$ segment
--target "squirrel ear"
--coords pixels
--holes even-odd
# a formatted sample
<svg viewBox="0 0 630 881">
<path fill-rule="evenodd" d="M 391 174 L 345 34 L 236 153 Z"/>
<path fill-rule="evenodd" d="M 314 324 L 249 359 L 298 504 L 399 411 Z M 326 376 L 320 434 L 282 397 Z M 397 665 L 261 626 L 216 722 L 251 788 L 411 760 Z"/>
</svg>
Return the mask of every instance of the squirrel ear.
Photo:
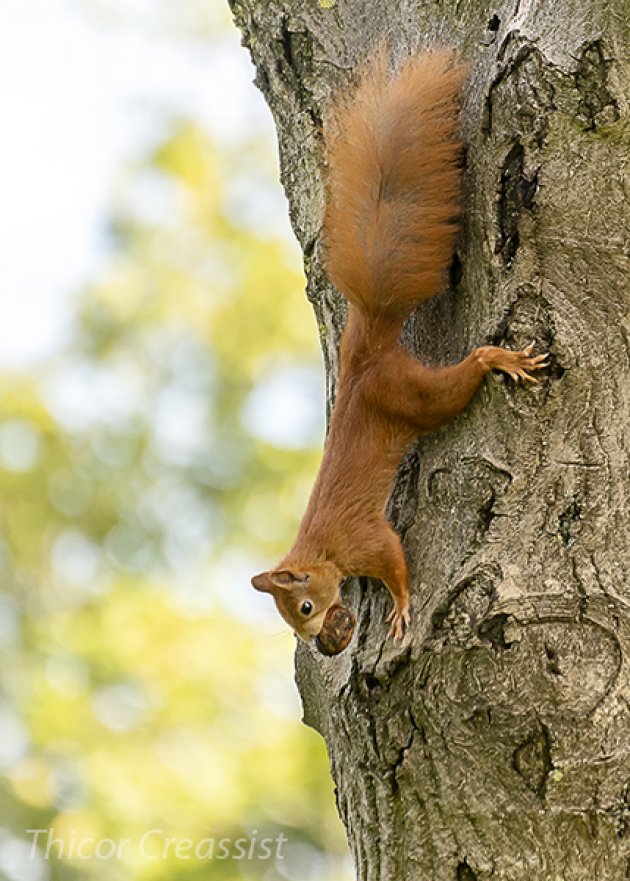
<svg viewBox="0 0 630 881">
<path fill-rule="evenodd" d="M 263 572 L 251 578 L 251 583 L 254 588 L 259 591 L 271 593 L 273 590 L 273 585 L 269 577 L 270 573 L 268 572 Z"/>
<path fill-rule="evenodd" d="M 296 573 L 288 569 L 269 571 L 258 574 L 251 579 L 252 586 L 257 590 L 263 592 L 273 593 L 274 589 L 289 589 L 295 584 L 303 584 L 307 582 L 309 577 L 308 575 Z"/>
<path fill-rule="evenodd" d="M 308 580 L 308 576 L 294 572 L 288 569 L 281 570 L 277 570 L 269 573 L 271 582 L 277 587 L 282 588 L 291 588 L 291 586 L 297 583 L 303 583 Z"/>
</svg>

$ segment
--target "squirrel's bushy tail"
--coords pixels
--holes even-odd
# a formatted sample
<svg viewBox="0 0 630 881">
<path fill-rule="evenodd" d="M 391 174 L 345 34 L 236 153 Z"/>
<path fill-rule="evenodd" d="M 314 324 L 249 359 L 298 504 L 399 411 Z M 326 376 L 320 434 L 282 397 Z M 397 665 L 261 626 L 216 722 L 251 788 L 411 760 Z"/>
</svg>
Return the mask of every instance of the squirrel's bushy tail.
<svg viewBox="0 0 630 881">
<path fill-rule="evenodd" d="M 397 72 L 390 72 L 387 51 L 381 50 L 360 70 L 356 87 L 334 104 L 325 125 L 328 166 L 326 208 L 324 222 L 324 263 L 330 278 L 347 299 L 366 315 L 399 317 L 411 311 L 415 304 L 436 294 L 442 288 L 451 258 L 460 207 L 460 144 L 458 140 L 458 97 L 465 70 L 455 64 L 452 51 L 440 50 L 408 58 Z"/>
</svg>

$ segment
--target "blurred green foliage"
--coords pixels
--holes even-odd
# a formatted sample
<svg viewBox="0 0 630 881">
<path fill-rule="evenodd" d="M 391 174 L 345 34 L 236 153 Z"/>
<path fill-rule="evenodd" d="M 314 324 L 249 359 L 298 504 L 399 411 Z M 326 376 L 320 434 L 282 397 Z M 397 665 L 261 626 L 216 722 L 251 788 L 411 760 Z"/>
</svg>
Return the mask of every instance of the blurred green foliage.
<svg viewBox="0 0 630 881">
<path fill-rule="evenodd" d="M 293 536 L 319 457 L 321 428 L 296 439 L 260 422 L 284 418 L 251 403 L 258 390 L 280 373 L 304 379 L 306 395 L 319 368 L 314 320 L 306 303 L 294 246 L 243 216 L 230 202 L 229 184 L 263 162 L 268 145 L 248 141 L 228 153 L 191 121 L 179 119 L 144 159 L 127 170 L 112 219 L 107 261 L 78 302 L 72 338 L 61 354 L 32 374 L 6 373 L 0 378 L 0 655 L 0 765 L 5 771 L 0 794 L 0 871 L 11 879 L 103 878 L 336 879 L 347 877 L 343 836 L 336 816 L 325 751 L 318 737 L 300 724 L 291 671 L 292 636 L 263 607 L 243 577 L 256 563 L 273 562 Z M 165 860 L 148 858 L 138 844 L 148 830 L 157 830 L 153 845 L 163 840 L 286 835 L 284 860 L 180 859 L 170 850 Z M 121 859 L 76 858 L 44 860 L 42 846 L 34 853 L 28 829 L 50 829 L 68 850 L 73 840 L 130 838 Z"/>
</svg>

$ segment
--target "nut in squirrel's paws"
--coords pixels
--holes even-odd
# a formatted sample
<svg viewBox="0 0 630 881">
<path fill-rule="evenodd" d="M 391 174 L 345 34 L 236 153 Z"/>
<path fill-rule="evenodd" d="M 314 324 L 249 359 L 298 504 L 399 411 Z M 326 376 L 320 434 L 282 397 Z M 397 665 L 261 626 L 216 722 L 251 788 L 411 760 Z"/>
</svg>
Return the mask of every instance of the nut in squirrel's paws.
<svg viewBox="0 0 630 881">
<path fill-rule="evenodd" d="M 411 618 L 408 606 L 400 608 L 396 605 L 386 620 L 390 625 L 388 633 L 388 637 L 392 637 L 396 640 L 402 640 L 404 633 L 405 627 L 409 626 Z"/>
<path fill-rule="evenodd" d="M 347 647 L 351 640 L 355 629 L 355 618 L 351 610 L 341 605 L 331 605 L 326 614 L 321 631 L 315 640 L 317 647 L 321 653 L 327 656 L 334 656 L 340 653 Z"/>
</svg>

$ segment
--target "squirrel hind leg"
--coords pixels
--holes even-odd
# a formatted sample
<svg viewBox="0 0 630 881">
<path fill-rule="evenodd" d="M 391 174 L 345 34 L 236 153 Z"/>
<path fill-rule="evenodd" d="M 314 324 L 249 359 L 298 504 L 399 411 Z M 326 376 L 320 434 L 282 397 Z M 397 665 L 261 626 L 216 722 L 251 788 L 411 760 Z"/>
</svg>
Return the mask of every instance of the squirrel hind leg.
<svg viewBox="0 0 630 881">
<path fill-rule="evenodd" d="M 383 360 L 377 380 L 369 391 L 376 407 L 389 420 L 394 420 L 405 426 L 411 436 L 435 430 L 448 423 L 463 410 L 472 397 L 489 368 L 474 352 L 458 364 L 438 367 L 427 367 L 408 354 L 400 351 Z"/>
<path fill-rule="evenodd" d="M 547 354 L 532 356 L 533 343 L 520 352 L 515 352 L 495 346 L 487 346 L 476 349 L 464 360 L 454 365 L 435 367 L 427 367 L 405 352 L 393 353 L 383 364 L 383 369 L 371 392 L 377 406 L 386 417 L 399 420 L 415 434 L 421 434 L 433 431 L 447 424 L 463 411 L 472 398 L 486 373 L 492 370 L 501 370 L 517 381 L 537 382 L 531 374 L 547 366 Z"/>
</svg>

